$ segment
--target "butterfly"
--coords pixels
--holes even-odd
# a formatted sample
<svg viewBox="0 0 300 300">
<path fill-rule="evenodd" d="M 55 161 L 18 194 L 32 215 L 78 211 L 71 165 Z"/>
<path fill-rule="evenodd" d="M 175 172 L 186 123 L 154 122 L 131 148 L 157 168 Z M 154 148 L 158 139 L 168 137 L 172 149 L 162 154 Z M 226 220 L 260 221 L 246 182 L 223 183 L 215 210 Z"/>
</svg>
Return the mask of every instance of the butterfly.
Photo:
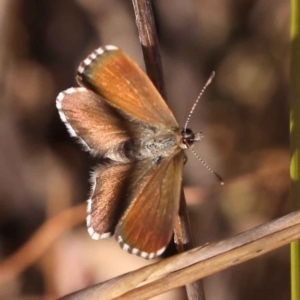
<svg viewBox="0 0 300 300">
<path fill-rule="evenodd" d="M 88 152 L 100 160 L 92 175 L 92 186 L 90 198 L 87 202 L 87 216 L 86 220 L 88 231 L 91 237 L 96 240 L 108 237 L 114 234 L 123 249 L 131 253 L 150 260 L 162 254 L 172 237 L 175 221 L 178 214 L 183 166 L 186 160 L 184 150 L 192 146 L 194 142 L 201 139 L 201 134 L 194 134 L 188 127 L 181 130 L 171 111 L 146 74 L 140 69 L 138 65 L 115 46 L 105 46 L 95 50 L 80 64 L 77 73 L 78 88 L 70 88 L 57 95 L 56 104 L 61 119 L 65 124 L 71 136 L 76 138 Z"/>
</svg>

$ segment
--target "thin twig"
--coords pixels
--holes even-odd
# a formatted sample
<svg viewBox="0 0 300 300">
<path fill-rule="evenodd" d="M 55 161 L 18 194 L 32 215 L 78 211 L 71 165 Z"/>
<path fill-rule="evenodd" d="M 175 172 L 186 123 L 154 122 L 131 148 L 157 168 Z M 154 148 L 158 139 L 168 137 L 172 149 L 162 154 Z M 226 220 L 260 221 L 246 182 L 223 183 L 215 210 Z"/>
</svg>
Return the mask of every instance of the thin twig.
<svg viewBox="0 0 300 300">
<path fill-rule="evenodd" d="M 167 96 L 163 74 L 163 70 L 159 48 L 157 35 L 152 7 L 151 0 L 132 0 L 136 18 L 136 22 L 145 62 L 146 70 L 148 75 L 164 99 L 167 100 Z M 188 250 L 194 247 L 191 229 L 189 219 L 185 197 L 182 191 L 180 201 L 180 209 L 178 221 L 174 231 L 177 248 L 179 252 Z M 186 286 L 188 298 L 193 299 L 205 300 L 205 296 L 202 282 L 199 281 Z M 185 236 L 180 236 L 181 232 Z"/>
<path fill-rule="evenodd" d="M 291 4 L 291 52 L 290 73 L 291 77 L 290 82 L 290 92 L 291 97 L 290 102 L 290 147 L 291 161 L 290 165 L 291 187 L 291 206 L 294 211 L 300 208 L 300 159 L 299 155 L 300 147 L 300 142 L 299 138 L 300 130 L 300 64 L 299 52 L 300 50 L 300 0 L 293 0 Z M 296 241 L 291 244 L 291 299 L 296 300 L 300 300 L 300 241 Z"/>
<path fill-rule="evenodd" d="M 135 14 L 136 18 L 136 24 L 138 29 L 139 37 L 142 48 L 146 69 L 148 75 L 151 80 L 164 99 L 167 100 L 167 96 L 163 74 L 163 69 L 159 47 L 154 17 L 152 7 L 151 0 L 132 0 Z"/>
</svg>

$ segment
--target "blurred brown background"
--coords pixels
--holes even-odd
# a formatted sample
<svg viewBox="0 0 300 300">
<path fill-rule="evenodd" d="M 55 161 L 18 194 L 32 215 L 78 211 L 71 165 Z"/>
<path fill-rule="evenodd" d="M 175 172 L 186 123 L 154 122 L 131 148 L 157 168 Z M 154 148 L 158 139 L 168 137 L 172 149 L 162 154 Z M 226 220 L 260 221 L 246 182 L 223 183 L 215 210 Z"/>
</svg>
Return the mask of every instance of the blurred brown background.
<svg viewBox="0 0 300 300">
<path fill-rule="evenodd" d="M 223 188 L 191 153 L 187 153 L 189 159 L 184 172 L 187 199 L 190 209 L 194 235 L 198 245 L 223 239 L 283 215 L 289 212 L 289 168 L 288 129 L 289 105 L 288 91 L 289 65 L 289 26 L 290 4 L 288 0 L 190 0 L 155 1 L 154 7 L 170 106 L 182 127 L 188 114 L 204 83 L 212 71 L 216 70 L 216 76 L 193 114 L 190 127 L 204 133 L 205 139 L 194 148 L 206 162 L 225 179 L 226 184 Z M 1 101 L 0 136 L 0 253 L 2 262 L 23 245 L 46 220 L 69 207 L 85 202 L 89 189 L 89 171 L 95 163 L 69 136 L 55 109 L 55 98 L 60 91 L 75 85 L 75 73 L 78 65 L 95 47 L 110 44 L 120 47 L 143 67 L 143 63 L 131 1 L 77 0 L 0 0 L 0 97 Z M 14 279 L 0 283 L 0 299 L 52 299 L 147 264 L 143 259 L 125 253 L 112 238 L 95 242 L 88 236 L 84 223 L 60 236 L 36 263 Z M 205 279 L 206 300 L 289 299 L 289 249 L 286 247 Z M 186 299 L 182 290 L 158 299 Z"/>
</svg>

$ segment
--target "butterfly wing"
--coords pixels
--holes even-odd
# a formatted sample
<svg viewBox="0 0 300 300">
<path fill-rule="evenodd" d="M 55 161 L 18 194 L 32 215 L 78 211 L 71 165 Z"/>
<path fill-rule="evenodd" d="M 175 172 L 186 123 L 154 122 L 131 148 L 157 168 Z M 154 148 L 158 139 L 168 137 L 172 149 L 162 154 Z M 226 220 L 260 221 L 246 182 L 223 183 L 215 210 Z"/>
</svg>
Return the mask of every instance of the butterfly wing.
<svg viewBox="0 0 300 300">
<path fill-rule="evenodd" d="M 128 181 L 131 177 L 135 163 L 128 163 L 122 164 L 116 163 L 114 164 L 106 164 L 98 166 L 92 176 L 92 190 L 91 197 L 87 202 L 87 217 L 86 222 L 88 231 L 92 238 L 96 240 L 110 236 L 114 233 L 116 225 L 124 211 L 126 206 L 126 188 L 128 185 Z"/>
<path fill-rule="evenodd" d="M 115 235 L 122 248 L 127 251 L 145 258 L 151 259 L 163 253 L 171 238 L 173 232 L 175 219 L 178 213 L 183 164 L 185 159 L 183 150 L 174 156 L 163 159 L 160 163 L 146 162 L 140 162 L 138 166 L 133 170 L 132 178 L 136 180 L 129 185 L 129 195 L 130 204 L 117 226 Z"/>
<path fill-rule="evenodd" d="M 114 146 L 133 137 L 138 134 L 139 128 L 135 128 L 134 125 L 129 122 L 127 118 L 119 113 L 113 108 L 109 106 L 103 98 L 92 91 L 88 90 L 85 88 L 72 88 L 60 93 L 56 99 L 56 103 L 61 119 L 65 124 L 71 136 L 76 137 L 79 141 L 87 150 L 93 154 L 102 154 Z"/>
<path fill-rule="evenodd" d="M 116 238 L 125 250 L 131 253 L 147 258 L 153 258 L 161 254 L 164 250 L 171 238 L 174 226 L 174 221 L 178 211 L 181 178 L 184 159 L 184 155 L 182 151 L 174 157 L 167 158 L 158 163 L 152 160 L 148 160 L 131 163 L 115 163 L 103 165 L 97 167 L 92 179 L 93 183 L 92 194 L 87 206 L 87 223 L 88 231 L 93 239 L 98 239 L 105 238 L 113 234 L 119 219 L 120 221 L 116 230 Z"/>
<path fill-rule="evenodd" d="M 94 91 L 105 98 L 108 103 L 119 110 L 124 112 L 133 120 L 137 120 L 150 126 L 178 127 L 178 125 L 172 113 L 146 74 L 140 69 L 138 65 L 117 48 L 113 46 L 106 46 L 96 50 L 82 62 L 78 69 L 78 83 Z"/>
</svg>

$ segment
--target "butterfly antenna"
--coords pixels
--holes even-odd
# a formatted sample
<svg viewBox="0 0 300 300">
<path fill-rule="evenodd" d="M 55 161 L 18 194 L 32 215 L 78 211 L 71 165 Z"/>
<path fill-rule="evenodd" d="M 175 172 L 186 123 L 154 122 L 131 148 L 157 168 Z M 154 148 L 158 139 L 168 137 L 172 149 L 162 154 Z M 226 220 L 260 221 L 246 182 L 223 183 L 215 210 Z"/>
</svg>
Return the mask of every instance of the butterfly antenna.
<svg viewBox="0 0 300 300">
<path fill-rule="evenodd" d="M 206 83 L 202 89 L 191 110 L 189 114 L 186 122 L 184 128 L 184 132 L 186 132 L 187 126 L 190 120 L 192 115 L 195 108 L 202 96 L 204 92 L 211 82 L 215 75 L 215 72 L 213 71 Z"/>
<path fill-rule="evenodd" d="M 212 169 L 198 154 L 191 148 L 188 149 L 191 150 L 191 151 L 204 166 L 207 170 L 216 176 L 221 185 L 224 185 L 224 182 L 221 176 L 212 170 Z"/>
</svg>

